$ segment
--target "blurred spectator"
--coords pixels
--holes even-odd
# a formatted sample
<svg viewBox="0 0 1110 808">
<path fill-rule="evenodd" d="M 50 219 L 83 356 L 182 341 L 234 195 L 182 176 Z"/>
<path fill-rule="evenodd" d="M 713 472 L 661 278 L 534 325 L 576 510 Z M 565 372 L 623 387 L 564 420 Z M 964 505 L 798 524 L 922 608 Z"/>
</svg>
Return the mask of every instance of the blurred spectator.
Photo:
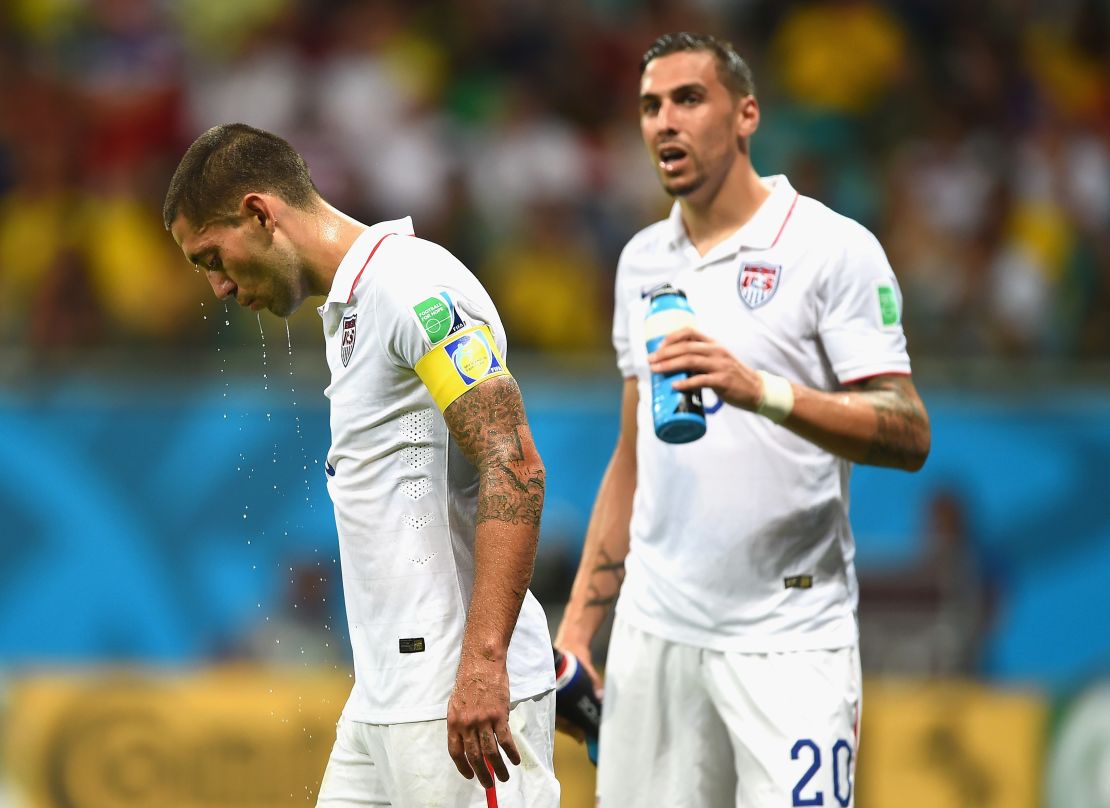
<svg viewBox="0 0 1110 808">
<path fill-rule="evenodd" d="M 104 337 L 105 319 L 91 285 L 87 265 L 78 252 L 59 252 L 31 302 L 30 328 L 28 336 L 31 349 L 45 353 L 55 353 L 61 350 L 79 350 L 98 345 Z"/>
<path fill-rule="evenodd" d="M 1110 57 L 1110 11 L 1103 0 L 966 5 L 868 0 L 675 4 L 601 0 L 575 5 L 476 0 L 454 3 L 181 0 L 11 1 L 0 12 L 0 342 L 37 352 L 66 339 L 115 346 L 190 344 L 208 338 L 197 314 L 204 287 L 181 263 L 157 220 L 165 183 L 185 144 L 213 123 L 240 120 L 281 132 L 312 158 L 316 182 L 366 221 L 412 214 L 419 232 L 438 236 L 487 276 L 493 296 L 528 300 L 541 289 L 547 326 L 516 329 L 527 346 L 549 352 L 606 349 L 608 295 L 617 252 L 630 233 L 661 215 L 653 177 L 631 122 L 636 56 L 663 29 L 706 28 L 737 41 L 753 68 L 768 114 L 753 145 L 762 172 L 789 174 L 797 187 L 880 231 L 907 296 L 907 333 L 918 357 L 1110 358 Z M 41 324 L 81 299 L 89 305 L 72 310 L 73 330 L 44 331 Z M 598 320 L 592 326 L 570 327 L 565 302 L 574 299 Z"/>
<path fill-rule="evenodd" d="M 241 33 L 242 45 L 233 52 L 211 54 L 205 49 L 209 40 L 198 46 L 197 58 L 190 59 L 187 66 L 186 102 L 187 106 L 186 131 L 180 134 L 185 141 L 187 132 L 202 132 L 218 123 L 241 122 L 278 132 L 287 132 L 294 129 L 311 93 L 308 66 L 294 39 L 296 19 L 292 6 L 282 11 L 276 8 L 266 24 Z"/>
<path fill-rule="evenodd" d="M 241 646 L 231 649 L 233 655 L 270 665 L 311 668 L 349 666 L 350 650 L 345 637 L 345 621 L 336 585 L 327 568 L 310 561 L 299 561 L 289 565 L 286 591 L 274 602 L 274 611 L 262 618 L 242 639 Z"/>
<path fill-rule="evenodd" d="M 500 107 L 489 127 L 471 137 L 469 158 L 466 165 L 470 192 L 478 206 L 500 232 L 509 232 L 521 224 L 521 213 L 534 204 L 571 204 L 579 199 L 586 188 L 588 163 L 586 150 L 580 136 L 568 122 L 551 114 L 533 88 L 521 82 L 507 82 L 500 100 Z"/>
<path fill-rule="evenodd" d="M 478 274 L 498 291 L 498 305 L 511 346 L 545 351 L 577 352 L 602 349 L 609 343 L 607 322 L 611 299 L 603 282 L 606 274 L 587 242 L 582 239 L 573 219 L 574 209 L 565 203 L 533 201 L 520 212 L 521 223 L 519 233 L 498 243 Z"/>
<path fill-rule="evenodd" d="M 861 654 L 865 670 L 875 673 L 923 676 L 972 676 L 981 673 L 981 660 L 998 599 L 1000 575 L 979 554 L 971 536 L 966 502 L 957 489 L 940 489 L 928 500 L 924 517 L 921 554 L 909 567 L 889 569 L 860 570 L 860 610 L 861 635 L 866 639 Z"/>
<path fill-rule="evenodd" d="M 773 56 L 772 71 L 791 99 L 804 106 L 833 113 L 853 115 L 867 112 L 891 90 L 903 72 L 906 53 L 906 40 L 901 23 L 880 5 L 866 0 L 834 0 L 830 2 L 808 2 L 795 5 L 775 32 L 770 47 Z M 755 83 L 760 86 L 759 74 Z"/>
</svg>

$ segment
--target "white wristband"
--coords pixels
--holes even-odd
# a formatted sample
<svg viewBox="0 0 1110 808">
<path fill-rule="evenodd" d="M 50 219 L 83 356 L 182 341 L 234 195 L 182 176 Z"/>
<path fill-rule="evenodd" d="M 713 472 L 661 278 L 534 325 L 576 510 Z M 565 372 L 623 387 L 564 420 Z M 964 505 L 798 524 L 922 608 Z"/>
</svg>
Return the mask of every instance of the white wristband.
<svg viewBox="0 0 1110 808">
<path fill-rule="evenodd" d="M 783 377 L 760 370 L 758 373 L 763 383 L 763 392 L 759 403 L 755 412 L 780 425 L 791 413 L 794 405 L 794 396 L 791 383 Z"/>
</svg>

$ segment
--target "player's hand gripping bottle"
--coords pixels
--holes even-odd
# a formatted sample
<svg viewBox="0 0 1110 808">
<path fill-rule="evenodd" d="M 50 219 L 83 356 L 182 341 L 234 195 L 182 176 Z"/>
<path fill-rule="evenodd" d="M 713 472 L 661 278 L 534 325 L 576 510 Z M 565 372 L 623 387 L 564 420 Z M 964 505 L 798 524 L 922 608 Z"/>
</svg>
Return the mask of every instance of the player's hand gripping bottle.
<svg viewBox="0 0 1110 808">
<path fill-rule="evenodd" d="M 661 440 L 671 443 L 686 443 L 700 438 L 706 432 L 706 423 L 700 390 L 678 391 L 671 386 L 674 381 L 687 378 L 688 374 L 683 371 L 668 373 L 652 373 L 652 405 L 655 433 Z M 694 315 L 684 292 L 664 283 L 651 293 L 645 324 L 646 347 L 649 354 L 657 350 L 666 335 L 681 328 L 695 326 Z"/>
<path fill-rule="evenodd" d="M 553 648 L 556 674 L 556 714 L 575 726 L 583 730 L 589 758 L 596 766 L 598 751 L 598 740 L 601 704 L 595 692 L 591 678 L 584 668 L 580 665 L 576 656 L 569 652 L 563 652 Z"/>
</svg>

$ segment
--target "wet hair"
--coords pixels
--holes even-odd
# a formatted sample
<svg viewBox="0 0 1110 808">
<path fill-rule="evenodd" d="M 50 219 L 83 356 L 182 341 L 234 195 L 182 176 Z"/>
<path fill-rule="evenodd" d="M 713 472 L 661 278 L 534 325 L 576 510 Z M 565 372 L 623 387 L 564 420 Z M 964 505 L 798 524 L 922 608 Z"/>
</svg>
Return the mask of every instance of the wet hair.
<svg viewBox="0 0 1110 808">
<path fill-rule="evenodd" d="M 240 123 L 214 126 L 196 139 L 183 156 L 170 182 L 163 206 L 163 222 L 168 230 L 179 213 L 196 226 L 234 215 L 243 196 L 251 191 L 276 194 L 293 207 L 307 210 L 319 196 L 303 157 L 286 141 L 277 135 Z"/>
<path fill-rule="evenodd" d="M 754 80 L 749 66 L 738 54 L 731 44 L 707 34 L 684 32 L 664 34 L 654 41 L 642 57 L 640 65 L 641 77 L 651 61 L 657 58 L 679 52 L 708 52 L 714 56 L 719 80 L 735 98 L 756 94 Z"/>
</svg>

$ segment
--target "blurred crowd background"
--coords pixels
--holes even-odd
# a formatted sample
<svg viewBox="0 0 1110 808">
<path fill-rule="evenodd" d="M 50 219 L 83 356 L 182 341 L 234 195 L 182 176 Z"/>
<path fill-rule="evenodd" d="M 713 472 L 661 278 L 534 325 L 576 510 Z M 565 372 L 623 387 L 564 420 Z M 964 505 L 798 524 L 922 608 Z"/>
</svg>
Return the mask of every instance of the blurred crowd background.
<svg viewBox="0 0 1110 808">
<path fill-rule="evenodd" d="M 1110 4 L 1105 0 L 405 0 L 3 0 L 0 12 L 0 808 L 194 808 L 310 804 L 350 673 L 333 521 L 319 466 L 329 441 L 319 319 L 309 305 L 285 322 L 216 302 L 161 226 L 161 199 L 178 158 L 199 133 L 218 122 L 242 121 L 280 133 L 304 154 L 326 199 L 365 222 L 412 215 L 417 234 L 442 242 L 479 275 L 499 305 L 549 480 L 535 590 L 555 625 L 575 567 L 588 511 L 616 432 L 619 383 L 609 342 L 615 262 L 628 237 L 669 210 L 637 132 L 638 63 L 643 50 L 662 32 L 700 29 L 731 40 L 753 68 L 764 117 L 752 145 L 755 166 L 867 225 L 883 242 L 905 293 L 904 321 L 917 380 L 933 417 L 934 453 L 920 475 L 858 468 L 853 479 L 866 687 L 858 808 L 1109 808 L 1110 794 L 1110 506 Z M 568 808 L 592 804 L 584 752 L 562 739 L 557 754 Z"/>
<path fill-rule="evenodd" d="M 786 173 L 800 190 L 865 223 L 881 237 L 900 276 L 907 302 L 905 318 L 914 356 L 1110 358 L 1110 12 L 1104 0 L 921 0 L 801 2 L 758 0 L 570 0 L 348 1 L 306 0 L 8 0 L 0 17 L 0 339 L 32 353 L 75 351 L 98 345 L 197 345 L 212 340 L 196 314 L 207 290 L 185 271 L 157 217 L 168 177 L 187 144 L 212 124 L 239 120 L 281 133 L 305 154 L 324 196 L 366 222 L 412 214 L 418 233 L 450 245 L 502 301 L 514 345 L 558 354 L 606 347 L 615 256 L 630 234 L 667 211 L 637 133 L 638 57 L 659 31 L 708 30 L 730 38 L 753 67 L 765 118 L 754 143 L 754 160 L 763 173 Z"/>
</svg>

